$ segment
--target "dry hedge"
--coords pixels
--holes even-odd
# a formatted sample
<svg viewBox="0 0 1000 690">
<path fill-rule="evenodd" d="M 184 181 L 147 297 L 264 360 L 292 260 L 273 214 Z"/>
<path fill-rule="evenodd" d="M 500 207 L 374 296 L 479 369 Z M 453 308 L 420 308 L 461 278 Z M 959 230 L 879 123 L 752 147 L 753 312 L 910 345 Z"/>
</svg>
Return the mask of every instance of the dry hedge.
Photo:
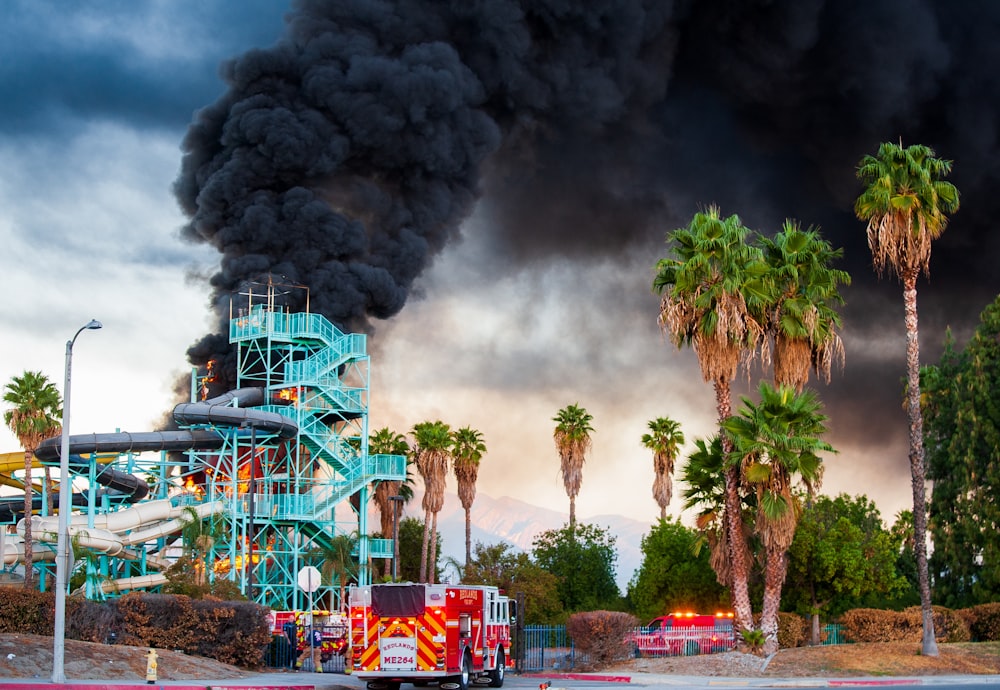
<svg viewBox="0 0 1000 690">
<path fill-rule="evenodd" d="M 195 599 L 185 596 L 133 592 L 107 602 L 96 602 L 77 596 L 67 598 L 66 635 L 68 639 L 105 643 L 113 638 L 120 644 L 178 650 L 246 668 L 258 668 L 263 665 L 265 650 L 272 640 L 267 608 L 248 602 Z M 31 633 L 52 636 L 54 624 L 54 594 L 14 588 L 0 588 L 0 633 Z"/>
<path fill-rule="evenodd" d="M 855 609 L 845 612 L 840 620 L 847 640 L 854 642 L 920 642 L 922 638 L 922 614 L 919 605 L 899 611 L 872 609 Z M 937 642 L 965 642 L 971 639 L 970 628 L 962 614 L 944 607 L 932 606 L 935 635 Z"/>
<path fill-rule="evenodd" d="M 630 657 L 632 652 L 631 633 L 639 624 L 635 617 L 627 613 L 607 611 L 579 612 L 570 616 L 566 625 L 567 634 L 572 639 L 576 649 L 589 658 L 589 662 L 595 669 Z"/>
</svg>

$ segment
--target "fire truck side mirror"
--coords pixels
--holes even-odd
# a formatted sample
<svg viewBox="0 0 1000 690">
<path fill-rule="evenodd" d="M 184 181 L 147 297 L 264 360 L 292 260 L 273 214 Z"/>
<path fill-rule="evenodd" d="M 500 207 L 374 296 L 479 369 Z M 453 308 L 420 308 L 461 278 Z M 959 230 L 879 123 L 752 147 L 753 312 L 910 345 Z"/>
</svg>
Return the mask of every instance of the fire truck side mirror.
<svg viewBox="0 0 1000 690">
<path fill-rule="evenodd" d="M 517 605 L 516 601 L 508 601 L 509 611 L 509 625 L 515 625 L 517 621 Z"/>
</svg>

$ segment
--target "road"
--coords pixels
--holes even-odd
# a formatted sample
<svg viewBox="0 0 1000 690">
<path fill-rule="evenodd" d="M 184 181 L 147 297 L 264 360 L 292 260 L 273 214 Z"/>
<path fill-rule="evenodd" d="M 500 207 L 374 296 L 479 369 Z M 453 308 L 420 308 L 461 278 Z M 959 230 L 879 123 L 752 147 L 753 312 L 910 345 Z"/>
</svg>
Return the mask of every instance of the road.
<svg viewBox="0 0 1000 690">
<path fill-rule="evenodd" d="M 627 690 L 634 687 L 667 688 L 671 690 L 703 690 L 710 687 L 731 690 L 769 688 L 869 688 L 873 686 L 891 686 L 892 690 L 925 689 L 932 684 L 936 690 L 960 689 L 965 690 L 999 690 L 1000 676 L 930 676 L 906 678 L 888 677 L 822 678 L 740 678 L 673 676 L 633 673 L 618 680 L 607 680 L 610 676 L 579 674 L 566 675 L 556 674 L 506 675 L 504 688 L 513 690 L 538 689 L 543 683 L 550 682 L 549 690 L 575 690 L 579 688 L 602 688 Z M 365 689 L 365 683 L 355 677 L 338 675 L 336 682 L 331 678 L 321 680 L 309 673 L 311 681 L 316 683 L 316 690 L 332 690 L 336 688 Z M 470 686 L 470 690 L 489 687 L 485 685 Z M 413 686 L 404 685 L 402 690 L 409 690 Z"/>
</svg>

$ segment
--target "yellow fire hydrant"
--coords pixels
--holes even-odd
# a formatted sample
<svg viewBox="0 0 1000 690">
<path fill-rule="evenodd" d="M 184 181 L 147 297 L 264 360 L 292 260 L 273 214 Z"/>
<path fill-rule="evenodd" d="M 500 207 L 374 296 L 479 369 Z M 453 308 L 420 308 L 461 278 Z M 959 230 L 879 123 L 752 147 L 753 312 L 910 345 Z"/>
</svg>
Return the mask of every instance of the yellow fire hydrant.
<svg viewBox="0 0 1000 690">
<path fill-rule="evenodd" d="M 154 684 L 157 680 L 157 655 L 154 649 L 150 649 L 147 656 L 146 680 L 147 684 Z"/>
</svg>

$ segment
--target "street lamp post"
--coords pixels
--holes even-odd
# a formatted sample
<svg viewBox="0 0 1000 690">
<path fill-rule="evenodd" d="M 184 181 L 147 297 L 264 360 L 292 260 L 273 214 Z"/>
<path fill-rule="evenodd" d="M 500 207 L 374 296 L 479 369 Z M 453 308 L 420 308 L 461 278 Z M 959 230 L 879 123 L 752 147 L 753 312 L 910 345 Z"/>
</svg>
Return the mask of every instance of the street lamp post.
<svg viewBox="0 0 1000 690">
<path fill-rule="evenodd" d="M 393 549 L 392 574 L 393 582 L 397 581 L 398 567 L 397 565 L 399 553 L 398 542 L 398 529 L 399 507 L 405 499 L 400 495 L 393 495 L 388 498 L 392 502 L 393 508 Z"/>
<path fill-rule="evenodd" d="M 65 621 L 66 595 L 70 560 L 69 515 L 71 508 L 71 485 L 69 471 L 69 440 L 72 348 L 81 331 L 102 329 L 102 323 L 93 318 L 89 323 L 81 327 L 66 344 L 65 357 L 65 373 L 61 438 L 59 507 L 56 564 L 55 612 L 52 683 L 64 683 Z"/>
</svg>

